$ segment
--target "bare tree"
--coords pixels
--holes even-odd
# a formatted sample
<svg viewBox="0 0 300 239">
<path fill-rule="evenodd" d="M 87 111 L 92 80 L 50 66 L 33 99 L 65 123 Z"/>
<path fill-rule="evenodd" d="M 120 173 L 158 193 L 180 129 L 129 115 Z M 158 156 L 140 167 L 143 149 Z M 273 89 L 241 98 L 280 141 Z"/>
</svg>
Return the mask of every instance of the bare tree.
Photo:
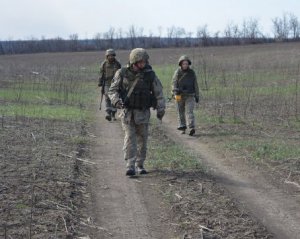
<svg viewBox="0 0 300 239">
<path fill-rule="evenodd" d="M 110 27 L 107 33 L 108 35 L 108 36 L 110 43 L 110 47 L 114 48 L 114 43 L 113 45 L 114 41 L 115 33 L 115 28 L 111 27 Z"/>
<path fill-rule="evenodd" d="M 186 33 L 186 45 L 189 47 L 193 46 L 192 45 L 192 40 L 193 32 L 190 31 Z"/>
<path fill-rule="evenodd" d="M 131 25 L 128 30 L 127 35 L 130 40 L 130 42 L 131 48 L 135 48 L 137 39 L 137 31 L 138 31 L 136 26 L 132 25 Z"/>
<path fill-rule="evenodd" d="M 242 34 L 244 38 L 247 38 L 253 40 L 257 39 L 260 35 L 262 35 L 260 30 L 259 27 L 259 23 L 257 19 L 253 18 L 248 18 L 250 19 L 245 19 L 243 22 Z"/>
<path fill-rule="evenodd" d="M 101 35 L 102 37 L 101 33 L 96 33 L 94 37 L 94 40 L 96 47 L 97 50 L 100 50 L 102 45 L 102 42 Z"/>
<path fill-rule="evenodd" d="M 224 36 L 227 38 L 239 38 L 240 36 L 239 26 L 238 25 L 233 23 L 234 22 L 229 22 L 231 23 L 228 23 L 224 31 Z"/>
<path fill-rule="evenodd" d="M 1 55 L 5 54 L 2 44 L 2 42 L 0 42 L 0 55 Z"/>
<path fill-rule="evenodd" d="M 298 39 L 299 38 L 300 28 L 300 24 L 298 19 L 297 16 L 292 13 L 290 13 L 289 16 L 289 22 L 290 30 L 292 34 L 292 38 L 294 39 Z"/>
<path fill-rule="evenodd" d="M 76 34 L 73 34 L 69 35 L 70 43 L 70 47 L 71 51 L 78 51 L 79 49 L 78 38 L 79 40 L 78 34 L 74 33 Z"/>
<path fill-rule="evenodd" d="M 172 45 L 172 40 L 174 37 L 176 29 L 173 25 L 172 27 L 167 28 L 167 33 L 168 45 Z"/>
<path fill-rule="evenodd" d="M 208 44 L 208 40 L 210 36 L 208 31 L 208 27 L 207 24 L 204 25 L 197 28 L 197 37 L 199 40 L 200 45 L 205 46 L 209 45 Z"/>
<path fill-rule="evenodd" d="M 287 40 L 289 36 L 289 24 L 288 17 L 287 13 L 284 13 L 282 17 L 282 18 L 277 17 L 273 19 L 272 18 L 273 26 L 274 38 L 281 41 L 283 40 Z"/>
<path fill-rule="evenodd" d="M 226 44 L 238 44 L 240 43 L 239 39 L 240 37 L 240 33 L 239 26 L 238 25 L 233 23 L 234 22 L 229 22 L 231 23 L 228 23 L 224 31 L 224 35 L 226 39 Z"/>
</svg>

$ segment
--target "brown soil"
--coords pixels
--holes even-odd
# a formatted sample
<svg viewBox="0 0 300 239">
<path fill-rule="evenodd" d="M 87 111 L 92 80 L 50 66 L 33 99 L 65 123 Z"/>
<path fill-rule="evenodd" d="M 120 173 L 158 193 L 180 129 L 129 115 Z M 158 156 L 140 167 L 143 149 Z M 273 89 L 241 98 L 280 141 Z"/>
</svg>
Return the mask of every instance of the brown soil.
<svg viewBox="0 0 300 239">
<path fill-rule="evenodd" d="M 163 205 L 157 190 L 154 190 L 157 186 L 152 174 L 145 176 L 138 176 L 131 178 L 125 177 L 125 162 L 123 158 L 122 146 L 123 142 L 123 132 L 119 121 L 115 122 L 109 122 L 104 119 L 104 114 L 102 111 L 101 114 L 97 114 L 97 119 L 94 133 L 96 137 L 93 153 L 93 158 L 96 165 L 93 170 L 92 189 L 93 203 L 92 213 L 95 220 L 95 225 L 101 227 L 93 233 L 93 238 L 174 238 L 170 227 L 168 223 L 164 222 L 165 214 Z"/>
<path fill-rule="evenodd" d="M 86 192 L 89 168 L 77 159 L 85 157 L 85 145 L 72 142 L 74 136 L 83 135 L 85 131 L 84 124 L 80 129 L 77 124 L 73 124 L 69 122 L 20 118 L 14 118 L 6 117 L 2 122 L 2 126 L 0 129 L 0 151 L 0 238 L 23 238 L 73 238 L 77 236 L 84 235 L 85 229 L 80 222 L 85 210 L 84 205 L 87 205 Z"/>
<path fill-rule="evenodd" d="M 247 205 L 248 201 L 241 197 L 236 191 L 244 192 L 242 182 L 243 178 L 229 178 L 217 173 L 212 177 L 201 171 L 185 172 L 150 170 L 149 174 L 132 178 L 125 177 L 125 163 L 122 150 L 123 138 L 123 132 L 120 125 L 120 121 L 114 122 L 107 122 L 104 118 L 104 113 L 100 112 L 97 116 L 94 133 L 95 137 L 92 156 L 92 161 L 96 163 L 93 168 L 91 185 L 92 201 L 90 212 L 92 216 L 92 224 L 95 230 L 88 234 L 93 238 L 273 238 L 263 225 L 271 225 L 265 221 L 257 222 L 256 216 L 263 218 L 269 215 L 261 215 L 249 216 L 248 212 L 253 212 L 253 204 Z M 163 129 L 152 129 L 152 133 L 158 140 L 162 138 L 181 144 L 180 135 L 174 134 L 175 123 L 166 117 Z M 199 145 L 192 145 L 191 142 L 196 143 L 197 137 L 191 138 L 184 136 L 188 144 L 184 145 L 189 151 L 191 147 L 198 153 Z M 219 156 L 206 150 L 205 158 L 210 160 L 214 157 L 219 161 Z M 278 231 L 274 230 L 275 234 L 281 235 L 281 227 Z M 214 166 L 215 172 L 220 169 Z M 259 200 L 259 204 L 264 203 Z"/>
<path fill-rule="evenodd" d="M 34 120 L 23 118 L 0 117 L 0 238 L 87 238 L 130 238 L 273 238 L 300 238 L 299 189 L 293 185 L 285 183 L 288 171 L 283 168 L 274 172 L 261 165 L 251 164 L 226 151 L 222 152 L 218 146 L 218 142 L 211 137 L 206 137 L 204 132 L 198 129 L 195 137 L 180 135 L 176 130 L 174 112 L 168 112 L 164 119 L 162 128 L 153 130 L 155 140 L 164 140 L 181 145 L 186 149 L 193 152 L 209 170 L 209 175 L 201 171 L 163 171 L 153 170 L 147 175 L 129 179 L 125 175 L 125 164 L 122 153 L 123 135 L 119 121 L 110 123 L 104 120 L 103 112 L 97 114 L 97 123 L 88 127 L 84 124 L 58 121 Z M 1 68 L 3 87 L 9 87 L 21 75 L 26 74 L 30 77 L 32 71 L 44 72 L 44 65 L 59 65 L 63 62 L 69 62 L 74 68 L 93 65 L 103 57 L 103 52 L 87 53 L 39 54 L 1 57 L 0 62 L 8 62 L 8 67 Z M 240 51 L 240 47 L 216 48 L 195 49 L 151 49 L 151 62 L 156 65 L 161 64 L 175 64 L 179 55 L 186 53 L 192 56 L 196 54 L 219 54 L 220 49 L 226 52 L 219 60 L 228 63 L 227 57 L 234 57 L 238 54 L 251 53 L 256 46 L 247 46 Z M 74 136 L 88 137 L 94 140 L 94 145 L 86 145 Z M 289 51 L 293 51 L 299 44 L 281 45 L 275 45 L 278 50 L 286 52 L 285 46 L 289 46 Z M 129 51 L 120 51 L 118 55 L 123 63 L 127 61 Z M 91 72 L 88 76 L 92 79 L 97 79 L 97 72 Z M 273 45 L 260 45 L 262 51 Z M 290 181 L 299 180 L 295 175 L 291 175 Z M 15 66 L 17 70 L 12 74 L 18 77 L 10 77 Z M 273 131 L 273 125 L 268 131 Z M 277 169 L 285 165 L 278 165 Z"/>
<path fill-rule="evenodd" d="M 273 181 L 271 172 L 260 170 L 254 166 L 247 163 L 227 152 L 221 154 L 215 152 L 219 151 L 217 142 L 200 136 L 198 131 L 195 137 L 191 137 L 184 135 L 180 135 L 176 130 L 176 119 L 175 112 L 170 112 L 165 118 L 164 124 L 166 133 L 173 138 L 175 142 L 182 145 L 188 149 L 193 151 L 200 155 L 202 161 L 209 168 L 211 173 L 216 179 L 218 184 L 227 189 L 235 199 L 239 202 L 240 206 L 246 209 L 253 217 L 257 219 L 266 226 L 268 230 L 274 234 L 275 238 L 299 238 L 300 232 L 299 221 L 300 223 L 300 212 L 299 208 L 300 194 L 296 189 L 292 190 L 293 194 L 288 194 L 281 186 L 279 181 Z"/>
</svg>

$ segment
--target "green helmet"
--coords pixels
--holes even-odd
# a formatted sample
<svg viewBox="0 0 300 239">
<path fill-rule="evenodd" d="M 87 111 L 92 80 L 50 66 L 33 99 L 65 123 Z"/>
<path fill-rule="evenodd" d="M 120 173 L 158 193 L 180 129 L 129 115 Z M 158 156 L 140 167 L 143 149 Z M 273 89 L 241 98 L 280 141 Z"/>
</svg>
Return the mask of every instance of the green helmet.
<svg viewBox="0 0 300 239">
<path fill-rule="evenodd" d="M 106 55 L 105 53 L 106 57 L 110 55 L 115 56 L 116 56 L 115 50 L 113 49 L 107 49 L 106 51 Z"/>
<path fill-rule="evenodd" d="M 191 65 L 191 61 L 188 56 L 184 55 L 183 55 L 179 58 L 178 63 L 178 65 L 181 66 L 182 61 L 188 61 L 188 64 Z"/>
<path fill-rule="evenodd" d="M 129 62 L 130 64 L 134 64 L 142 60 L 145 60 L 143 61 L 148 62 L 149 58 L 149 56 L 145 49 L 141 48 L 137 48 L 133 49 L 130 53 L 129 58 Z"/>
</svg>

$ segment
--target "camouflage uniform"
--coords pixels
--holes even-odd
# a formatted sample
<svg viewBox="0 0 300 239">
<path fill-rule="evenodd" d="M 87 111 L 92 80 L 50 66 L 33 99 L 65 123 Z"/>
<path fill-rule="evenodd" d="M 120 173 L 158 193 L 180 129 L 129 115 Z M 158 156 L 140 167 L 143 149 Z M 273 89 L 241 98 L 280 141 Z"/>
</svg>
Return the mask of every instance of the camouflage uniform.
<svg viewBox="0 0 300 239">
<path fill-rule="evenodd" d="M 194 71 L 190 67 L 186 70 L 181 69 L 181 65 L 182 61 L 187 61 L 191 65 L 190 59 L 186 56 L 180 56 L 178 63 L 180 67 L 176 70 L 173 76 L 173 82 L 172 89 L 174 96 L 175 94 L 175 99 L 177 98 L 176 96 L 180 96 L 181 99 L 176 100 L 176 108 L 178 115 L 178 130 L 181 130 L 183 134 L 187 128 L 186 118 L 187 116 L 188 126 L 190 130 L 189 134 L 192 135 L 195 133 L 195 119 L 193 111 L 195 104 L 195 99 L 198 104 L 199 98 L 199 90 L 196 75 Z"/>
<path fill-rule="evenodd" d="M 162 119 L 165 111 L 165 101 L 161 83 L 152 69 L 150 65 L 146 64 L 144 68 L 136 70 L 134 70 L 133 65 L 142 60 L 147 63 L 149 56 L 145 50 L 141 48 L 136 48 L 131 51 L 129 58 L 130 60 L 128 65 L 118 70 L 114 77 L 113 82 L 109 90 L 109 96 L 113 104 L 119 108 L 122 108 L 120 115 L 121 116 L 122 126 L 125 132 L 124 144 L 123 148 L 124 152 L 124 157 L 127 162 L 127 170 L 126 175 L 135 175 L 135 167 L 136 165 L 139 173 L 146 173 L 144 166 L 144 162 L 146 158 L 148 132 L 148 128 L 150 116 L 150 107 L 153 107 L 153 102 L 156 102 L 157 118 Z M 136 80 L 136 83 L 130 96 L 128 98 L 128 93 Z"/>
<path fill-rule="evenodd" d="M 110 121 L 112 117 L 115 121 L 115 114 L 117 110 L 113 105 L 112 107 L 111 101 L 108 96 L 108 91 L 115 73 L 116 73 L 117 70 L 121 68 L 121 64 L 115 59 L 114 58 L 111 62 L 108 60 L 108 56 L 111 55 L 115 57 L 116 55 L 114 50 L 109 48 L 106 52 L 106 60 L 101 63 L 100 71 L 99 84 L 97 85 L 104 87 L 105 104 L 106 110 L 106 119 Z"/>
</svg>

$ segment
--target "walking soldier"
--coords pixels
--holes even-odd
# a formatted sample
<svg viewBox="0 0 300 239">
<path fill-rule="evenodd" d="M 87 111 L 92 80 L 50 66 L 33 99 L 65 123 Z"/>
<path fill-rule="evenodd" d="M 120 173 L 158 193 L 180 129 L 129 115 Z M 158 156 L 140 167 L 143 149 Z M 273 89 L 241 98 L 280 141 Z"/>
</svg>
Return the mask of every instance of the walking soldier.
<svg viewBox="0 0 300 239">
<path fill-rule="evenodd" d="M 146 174 L 147 172 L 144 167 L 144 162 L 146 157 L 148 134 L 148 130 L 150 115 L 150 108 L 152 107 L 156 109 L 157 118 L 161 120 L 163 118 L 165 111 L 165 100 L 163 95 L 163 91 L 161 83 L 152 69 L 148 62 L 149 56 L 143 48 L 137 48 L 132 50 L 129 56 L 129 64 L 117 71 L 108 93 L 113 105 L 122 110 L 120 115 L 121 115 L 122 126 L 125 132 L 124 144 L 123 148 L 124 152 L 124 157 L 127 162 L 127 168 L 126 175 L 130 176 L 135 175 L 136 171 L 140 174 Z"/>
<path fill-rule="evenodd" d="M 173 76 L 173 80 L 172 91 L 175 96 L 177 113 L 178 115 L 178 130 L 181 130 L 184 135 L 187 128 L 186 119 L 186 115 L 188 120 L 189 134 L 191 136 L 195 134 L 195 118 L 193 113 L 195 102 L 195 100 L 197 104 L 199 101 L 199 90 L 196 75 L 194 71 L 190 68 L 191 60 L 187 56 L 183 55 L 179 59 L 178 63 L 179 67 L 175 72 Z"/>
<path fill-rule="evenodd" d="M 101 92 L 100 110 L 101 110 L 102 98 L 105 97 L 106 116 L 105 117 L 108 121 L 115 120 L 116 120 L 115 115 L 117 110 L 113 105 L 112 107 L 111 101 L 108 96 L 108 91 L 115 73 L 116 73 L 117 70 L 121 68 L 121 64 L 115 59 L 116 54 L 114 50 L 113 49 L 110 49 L 106 50 L 106 58 L 101 64 L 100 70 L 100 74 L 98 86 L 102 87 Z"/>
</svg>

